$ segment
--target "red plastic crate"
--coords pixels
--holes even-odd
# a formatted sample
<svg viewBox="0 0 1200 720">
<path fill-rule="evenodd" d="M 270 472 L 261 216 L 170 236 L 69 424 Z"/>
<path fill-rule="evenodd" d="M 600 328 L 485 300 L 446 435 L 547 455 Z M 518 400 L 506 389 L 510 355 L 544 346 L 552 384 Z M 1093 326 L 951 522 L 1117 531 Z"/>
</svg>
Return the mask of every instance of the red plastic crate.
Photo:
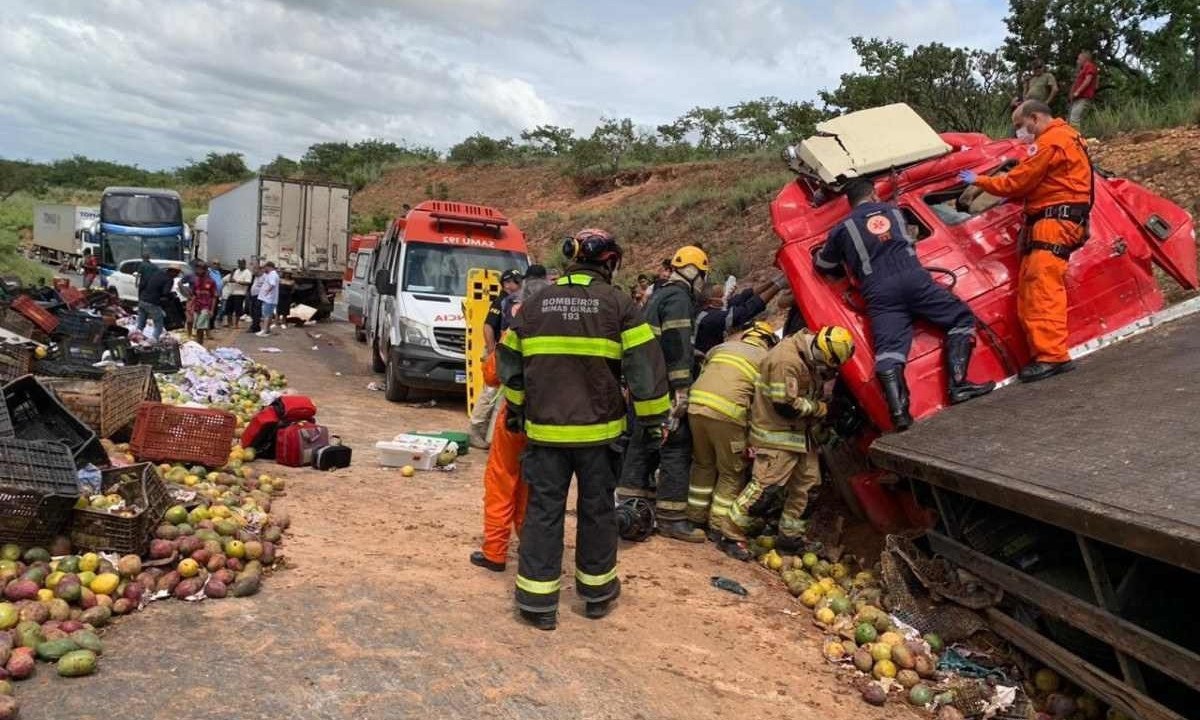
<svg viewBox="0 0 1200 720">
<path fill-rule="evenodd" d="M 65 304 L 72 308 L 80 308 L 86 305 L 86 297 L 81 290 L 69 284 L 58 289 L 59 294 Z"/>
<path fill-rule="evenodd" d="M 197 463 L 208 468 L 222 467 L 227 463 L 237 419 L 232 414 L 216 410 L 170 406 L 161 403 L 143 402 L 139 409 L 131 441 L 131 451 L 141 461 Z"/>
<path fill-rule="evenodd" d="M 14 299 L 11 303 L 11 308 L 17 311 L 35 324 L 39 329 L 48 334 L 53 333 L 59 324 L 57 317 L 39 305 L 30 297 L 22 295 Z"/>
</svg>

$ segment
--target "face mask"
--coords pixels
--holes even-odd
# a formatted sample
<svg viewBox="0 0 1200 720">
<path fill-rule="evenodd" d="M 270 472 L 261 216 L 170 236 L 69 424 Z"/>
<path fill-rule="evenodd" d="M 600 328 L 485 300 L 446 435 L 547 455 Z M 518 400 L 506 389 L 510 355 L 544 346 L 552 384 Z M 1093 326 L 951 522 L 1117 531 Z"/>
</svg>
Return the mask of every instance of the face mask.
<svg viewBox="0 0 1200 720">
<path fill-rule="evenodd" d="M 1021 127 L 1016 130 L 1016 138 L 1020 141 L 1026 143 L 1032 142 L 1035 137 L 1033 133 L 1024 127 Z"/>
</svg>

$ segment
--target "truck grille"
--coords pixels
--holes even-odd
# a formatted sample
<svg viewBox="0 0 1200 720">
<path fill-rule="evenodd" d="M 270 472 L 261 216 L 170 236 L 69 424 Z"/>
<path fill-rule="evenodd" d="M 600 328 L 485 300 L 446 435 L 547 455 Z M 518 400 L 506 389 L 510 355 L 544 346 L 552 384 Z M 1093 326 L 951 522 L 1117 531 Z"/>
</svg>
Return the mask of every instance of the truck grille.
<svg viewBox="0 0 1200 720">
<path fill-rule="evenodd" d="M 466 343 L 465 330 L 460 328 L 439 327 L 434 329 L 434 337 L 438 347 L 444 351 L 461 354 L 465 354 L 465 347 Z"/>
</svg>

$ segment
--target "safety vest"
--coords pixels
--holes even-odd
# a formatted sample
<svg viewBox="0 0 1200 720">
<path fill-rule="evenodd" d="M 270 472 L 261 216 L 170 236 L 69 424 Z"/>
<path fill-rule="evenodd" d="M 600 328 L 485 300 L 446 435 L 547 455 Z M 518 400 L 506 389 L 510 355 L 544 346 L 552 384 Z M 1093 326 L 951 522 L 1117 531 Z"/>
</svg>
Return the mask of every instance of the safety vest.
<svg viewBox="0 0 1200 720">
<path fill-rule="evenodd" d="M 747 426 L 749 409 L 759 377 L 759 364 L 767 354 L 766 349 L 740 340 L 736 340 L 716 346 L 707 356 L 703 370 L 689 392 L 689 414 L 699 415 L 743 426 Z"/>
<path fill-rule="evenodd" d="M 819 405 L 821 388 L 820 383 L 814 380 L 813 363 L 810 354 L 813 335 L 806 330 L 785 338 L 767 353 L 760 365 L 760 375 L 751 405 L 749 441 L 753 447 L 803 452 L 807 450 L 807 433 Z M 795 412 L 795 417 L 786 417 L 778 411 L 776 404 L 788 406 Z"/>
</svg>

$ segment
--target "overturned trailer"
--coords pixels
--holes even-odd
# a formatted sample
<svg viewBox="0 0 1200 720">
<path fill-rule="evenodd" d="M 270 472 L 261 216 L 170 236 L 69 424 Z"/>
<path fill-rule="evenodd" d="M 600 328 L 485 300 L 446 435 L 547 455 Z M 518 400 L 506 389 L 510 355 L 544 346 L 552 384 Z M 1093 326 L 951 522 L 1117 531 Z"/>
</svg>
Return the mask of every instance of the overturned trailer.
<svg viewBox="0 0 1200 720">
<path fill-rule="evenodd" d="M 1159 720 L 1200 717 L 1200 549 L 1200 485 L 1196 377 L 1200 364 L 1200 306 L 1190 302 L 1166 309 L 1156 270 L 1186 289 L 1198 288 L 1193 220 L 1184 210 L 1127 180 L 1097 171 L 1090 241 L 1072 257 L 1067 279 L 1073 356 L 1084 358 L 1074 373 L 1038 385 L 1002 388 L 990 396 L 948 410 L 941 333 L 919 322 L 906 370 L 917 425 L 906 434 L 891 434 L 887 407 L 874 375 L 869 324 L 859 290 L 846 280 L 829 280 L 815 271 L 812 256 L 830 230 L 850 212 L 840 189 L 854 177 L 873 178 L 878 194 L 900 206 L 923 264 L 973 310 L 981 323 L 971 378 L 1009 384 L 1030 355 L 1016 315 L 1018 236 L 1023 220 L 1020 203 L 966 197 L 957 171 L 1004 172 L 1026 155 L 1025 145 L 972 134 L 936 134 L 904 105 L 855 113 L 818 126 L 819 134 L 787 153 L 797 177 L 772 203 L 773 225 L 782 242 L 776 262 L 789 276 L 799 308 L 810 328 L 833 323 L 849 327 L 862 349 L 842 371 L 834 402 L 844 442 L 823 457 L 827 472 L 851 489 L 851 498 L 881 530 L 921 527 L 933 550 L 1005 590 L 1004 601 L 986 612 L 992 629 L 1132 717 Z"/>
</svg>

